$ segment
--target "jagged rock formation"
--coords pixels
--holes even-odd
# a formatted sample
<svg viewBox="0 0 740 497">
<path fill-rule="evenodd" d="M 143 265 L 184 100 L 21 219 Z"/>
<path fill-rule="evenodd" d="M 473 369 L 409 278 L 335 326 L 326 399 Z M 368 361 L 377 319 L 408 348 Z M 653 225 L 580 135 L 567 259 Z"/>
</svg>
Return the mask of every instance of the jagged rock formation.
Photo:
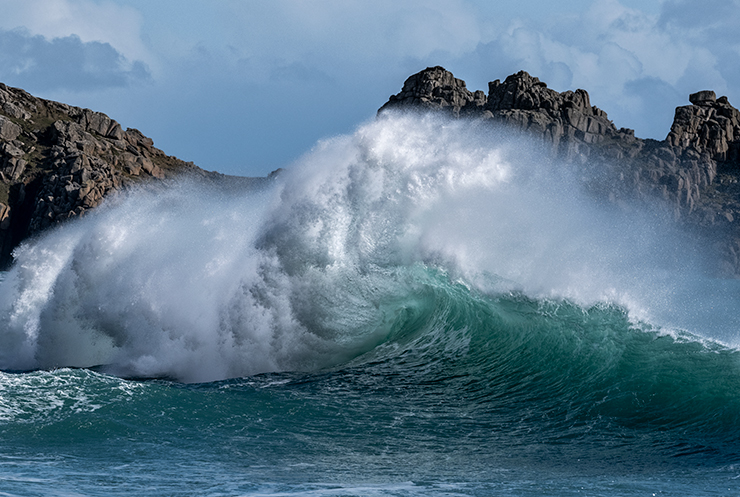
<svg viewBox="0 0 740 497">
<path fill-rule="evenodd" d="M 119 124 L 104 114 L 35 97 L 22 90 L 8 87 L 0 83 L 0 269 L 11 263 L 11 252 L 23 239 L 61 221 L 79 216 L 100 204 L 107 195 L 143 180 L 159 180 L 182 174 L 193 174 L 204 178 L 215 179 L 224 176 L 204 171 L 193 164 L 167 155 L 153 146 L 153 141 L 135 129 L 123 130 Z"/>
<path fill-rule="evenodd" d="M 590 144 L 603 141 L 608 137 L 629 139 L 634 137 L 634 131 L 626 129 L 617 130 L 602 110 L 591 106 L 588 94 L 584 89 L 560 93 L 548 88 L 545 83 L 523 71 L 508 77 L 502 84 L 499 79 L 489 83 L 488 97 L 482 91 L 470 92 L 463 81 L 454 77 L 451 73 L 438 66 L 427 69 L 408 78 L 400 94 L 392 96 L 380 111 L 396 107 L 412 107 L 433 110 L 444 110 L 456 117 L 466 116 L 500 120 L 521 129 L 530 130 L 544 137 L 557 151 L 561 151 L 567 156 L 572 157 L 579 153 L 578 143 Z"/>
<path fill-rule="evenodd" d="M 400 93 L 391 97 L 378 113 L 391 109 L 411 109 L 443 112 L 458 118 L 469 118 L 500 123 L 533 136 L 549 151 L 562 160 L 579 163 L 601 173 L 601 179 L 591 186 L 614 202 L 657 197 L 668 202 L 678 219 L 719 240 L 725 273 L 740 275 L 740 134 L 740 112 L 730 105 L 726 97 L 716 98 L 714 91 L 700 91 L 689 96 L 690 105 L 677 108 L 673 124 L 667 138 L 661 141 L 636 138 L 632 129 L 617 129 L 604 111 L 591 105 L 588 93 L 583 90 L 560 92 L 549 89 L 545 83 L 523 71 L 507 77 L 503 83 L 498 80 L 489 83 L 488 93 L 468 90 L 464 82 L 441 67 L 432 67 L 408 77 Z"/>
</svg>

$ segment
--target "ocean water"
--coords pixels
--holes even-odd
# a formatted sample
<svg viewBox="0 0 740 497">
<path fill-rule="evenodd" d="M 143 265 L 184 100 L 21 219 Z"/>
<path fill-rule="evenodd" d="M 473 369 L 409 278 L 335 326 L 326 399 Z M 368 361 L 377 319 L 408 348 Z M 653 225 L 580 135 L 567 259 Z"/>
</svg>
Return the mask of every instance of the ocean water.
<svg viewBox="0 0 740 497">
<path fill-rule="evenodd" d="M 0 492 L 1 496 L 209 495 L 291 495 L 732 496 L 740 494 L 740 354 L 738 344 L 740 283 L 712 276 L 710 245 L 685 233 L 660 206 L 614 206 L 589 193 L 602 172 L 546 161 L 531 144 L 498 131 L 428 116 L 392 115 L 361 126 L 354 134 L 325 140 L 274 181 L 255 191 L 225 192 L 183 180 L 163 190 L 152 186 L 119 196 L 81 220 L 67 224 L 17 248 L 15 265 L 0 280 Z"/>
</svg>

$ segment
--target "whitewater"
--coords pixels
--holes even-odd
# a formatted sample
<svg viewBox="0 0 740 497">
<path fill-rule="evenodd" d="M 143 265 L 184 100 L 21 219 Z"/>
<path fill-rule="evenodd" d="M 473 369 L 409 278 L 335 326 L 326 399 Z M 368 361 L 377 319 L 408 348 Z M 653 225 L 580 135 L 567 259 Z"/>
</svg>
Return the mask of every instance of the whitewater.
<svg viewBox="0 0 740 497">
<path fill-rule="evenodd" d="M 740 488 L 740 376 L 738 280 L 716 278 L 711 244 L 684 231 L 663 203 L 615 204 L 596 194 L 605 172 L 562 163 L 543 155 L 536 144 L 486 124 L 427 115 L 387 113 L 347 135 L 326 139 L 285 171 L 253 188 L 237 191 L 184 179 L 163 186 L 145 185 L 112 198 L 96 210 L 19 246 L 0 286 L 0 495 L 736 495 Z"/>
</svg>

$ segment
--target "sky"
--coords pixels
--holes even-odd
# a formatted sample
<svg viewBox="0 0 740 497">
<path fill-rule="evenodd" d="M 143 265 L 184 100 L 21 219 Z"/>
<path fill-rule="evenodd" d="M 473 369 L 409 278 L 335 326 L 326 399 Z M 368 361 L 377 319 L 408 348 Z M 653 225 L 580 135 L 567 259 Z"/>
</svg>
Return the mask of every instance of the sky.
<svg viewBox="0 0 740 497">
<path fill-rule="evenodd" d="M 676 106 L 688 104 L 688 93 L 711 88 L 740 108 L 740 0 L 577 0 L 562 2 L 535 0 L 206 0 L 0 0 L 0 81 L 42 97 L 103 112 L 127 127 L 138 128 L 168 154 L 226 174 L 261 176 L 292 163 L 322 139 L 350 132 L 371 118 L 390 95 L 398 93 L 407 77 L 429 66 L 442 65 L 473 89 L 487 90 L 487 83 L 524 69 L 558 91 L 586 88 L 593 104 L 606 111 L 617 127 L 634 128 L 638 137 L 662 139 L 668 134 Z"/>
</svg>

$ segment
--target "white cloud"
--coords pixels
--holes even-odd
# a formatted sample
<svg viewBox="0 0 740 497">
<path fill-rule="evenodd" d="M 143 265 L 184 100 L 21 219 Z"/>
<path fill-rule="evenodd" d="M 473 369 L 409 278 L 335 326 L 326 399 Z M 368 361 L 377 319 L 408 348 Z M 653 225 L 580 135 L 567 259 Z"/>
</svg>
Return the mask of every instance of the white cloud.
<svg viewBox="0 0 740 497">
<path fill-rule="evenodd" d="M 264 66 L 287 65 L 298 62 L 320 66 L 322 70 L 340 72 L 350 68 L 357 70 L 363 66 L 376 69 L 385 61 L 391 65 L 408 58 L 420 59 L 439 51 L 457 56 L 475 49 L 481 38 L 479 22 L 471 5 L 463 0 L 436 0 L 400 2 L 393 0 L 380 0 L 373 2 L 349 2 L 342 0 L 329 0 L 321 2 L 307 2 L 292 0 L 274 0 L 268 3 L 232 1 L 217 5 L 221 13 L 223 30 L 221 34 L 242 58 Z"/>
<path fill-rule="evenodd" d="M 31 35 L 25 30 L 18 29 L 9 31 L 0 30 L 0 80 L 13 86 L 19 86 L 31 91 L 46 91 L 63 90 L 82 91 L 97 90 L 126 86 L 133 82 L 139 82 L 150 78 L 149 71 L 143 63 L 138 61 L 133 63 L 127 61 L 109 43 L 95 42 L 83 42 L 76 35 L 54 38 L 50 40 L 40 35 Z"/>
<path fill-rule="evenodd" d="M 482 44 L 477 51 L 485 65 L 487 58 L 511 70 L 525 69 L 559 90 L 585 88 L 592 95 L 592 103 L 601 107 L 621 126 L 635 127 L 638 135 L 661 138 L 667 133 L 675 106 L 687 103 L 688 93 L 709 87 L 721 93 L 733 88 L 728 77 L 733 69 L 737 74 L 739 47 L 734 53 L 732 62 L 728 60 L 728 42 L 740 40 L 736 27 L 740 16 L 740 1 L 731 1 L 732 8 L 722 7 L 726 21 L 718 21 L 716 16 L 692 17 L 689 11 L 693 3 L 679 0 L 666 2 L 660 14 L 649 14 L 639 9 L 628 8 L 617 0 L 596 0 L 584 13 L 559 16 L 546 23 L 513 21 L 507 30 L 497 34 L 491 42 Z M 658 95 L 649 95 L 648 88 L 663 92 Z M 650 114 L 656 113 L 666 117 L 656 120 Z"/>
<path fill-rule="evenodd" d="M 23 28 L 33 35 L 41 35 L 48 39 L 67 37 L 73 35 L 79 37 L 82 42 L 100 42 L 107 43 L 129 60 L 151 63 L 151 55 L 141 39 L 142 16 L 138 11 L 130 7 L 119 5 L 111 1 L 75 0 L 3 0 L 0 18 L 0 29 L 9 30 Z"/>
</svg>

